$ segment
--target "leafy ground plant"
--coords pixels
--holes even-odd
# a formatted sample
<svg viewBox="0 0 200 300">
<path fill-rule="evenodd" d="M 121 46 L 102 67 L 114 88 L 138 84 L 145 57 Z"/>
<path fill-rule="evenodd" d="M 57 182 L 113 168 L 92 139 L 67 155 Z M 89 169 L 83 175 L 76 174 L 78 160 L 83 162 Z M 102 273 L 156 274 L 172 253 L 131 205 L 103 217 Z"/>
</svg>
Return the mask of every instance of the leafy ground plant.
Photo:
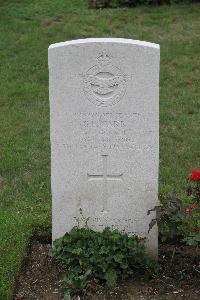
<svg viewBox="0 0 200 300">
<path fill-rule="evenodd" d="M 89 281 L 95 278 L 95 279 L 105 283 L 108 286 L 114 286 L 118 279 L 124 279 L 128 277 L 133 277 L 135 274 L 143 272 L 152 273 L 158 268 L 157 263 L 153 258 L 148 256 L 145 252 L 144 240 L 140 239 L 136 236 L 129 237 L 127 234 L 120 233 L 116 230 L 110 230 L 109 228 L 105 228 L 102 232 L 97 232 L 87 228 L 78 228 L 74 227 L 70 232 L 65 234 L 62 238 L 58 239 L 54 242 L 54 247 L 51 252 L 50 255 L 55 258 L 57 262 L 67 268 L 67 275 L 64 280 L 64 292 L 67 300 L 70 298 L 70 292 L 84 289 Z"/>
</svg>

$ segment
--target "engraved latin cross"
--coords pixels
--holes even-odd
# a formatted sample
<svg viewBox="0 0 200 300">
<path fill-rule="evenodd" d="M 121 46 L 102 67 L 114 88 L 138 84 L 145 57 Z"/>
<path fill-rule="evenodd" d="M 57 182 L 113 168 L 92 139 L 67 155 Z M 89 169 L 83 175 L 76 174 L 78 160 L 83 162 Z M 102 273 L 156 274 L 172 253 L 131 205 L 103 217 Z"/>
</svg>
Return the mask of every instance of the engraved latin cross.
<svg viewBox="0 0 200 300">
<path fill-rule="evenodd" d="M 107 168 L 108 162 L 108 155 L 102 155 L 103 165 L 103 170 L 102 174 L 97 174 L 99 175 L 93 174 L 87 174 L 88 178 L 88 181 L 98 180 L 102 180 L 103 182 L 103 211 L 105 212 L 107 207 L 108 189 L 108 181 L 111 180 L 122 181 L 123 173 L 119 174 L 116 174 L 112 175 L 108 174 Z"/>
</svg>

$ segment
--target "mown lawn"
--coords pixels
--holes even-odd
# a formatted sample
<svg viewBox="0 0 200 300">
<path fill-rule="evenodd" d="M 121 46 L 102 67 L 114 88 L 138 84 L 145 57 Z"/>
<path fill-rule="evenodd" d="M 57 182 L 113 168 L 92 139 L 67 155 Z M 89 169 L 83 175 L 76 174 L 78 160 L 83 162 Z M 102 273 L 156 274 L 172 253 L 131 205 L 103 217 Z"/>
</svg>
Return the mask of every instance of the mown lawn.
<svg viewBox="0 0 200 300">
<path fill-rule="evenodd" d="M 0 281 L 0 300 L 8 299 L 11 294 L 15 276 L 18 272 L 22 258 L 26 251 L 27 243 L 35 227 L 48 228 L 51 223 L 50 164 L 48 84 L 47 49 L 49 44 L 65 40 L 89 37 L 121 37 L 144 40 L 161 44 L 160 109 L 160 189 L 165 192 L 174 186 L 180 191 L 191 169 L 200 167 L 199 137 L 200 133 L 200 109 L 199 90 L 200 64 L 199 54 L 200 48 L 199 38 L 200 26 L 200 5 L 179 5 L 150 8 L 146 7 L 140 7 L 131 9 L 95 10 L 88 10 L 84 0 L 9 0 L 0 0 L 0 91 L 0 122 L 1 126 L 0 135 Z"/>
</svg>

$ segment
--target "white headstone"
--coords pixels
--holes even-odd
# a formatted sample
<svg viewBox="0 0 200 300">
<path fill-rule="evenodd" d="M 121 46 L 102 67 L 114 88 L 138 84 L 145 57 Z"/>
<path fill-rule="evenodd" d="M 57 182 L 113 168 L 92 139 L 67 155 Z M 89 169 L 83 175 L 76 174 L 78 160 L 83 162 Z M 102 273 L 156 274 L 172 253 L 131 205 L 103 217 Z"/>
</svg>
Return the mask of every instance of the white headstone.
<svg viewBox="0 0 200 300">
<path fill-rule="evenodd" d="M 157 255 L 157 229 L 155 225 L 148 234 L 150 221 L 155 217 L 155 212 L 147 213 L 157 205 L 159 154 L 159 45 L 151 43 L 126 39 L 108 38 L 101 39 L 88 39 L 71 41 L 50 45 L 49 51 L 51 142 L 51 169 L 53 209 L 53 241 L 78 224 L 83 224 L 88 217 L 88 225 L 95 230 L 101 230 L 106 226 L 147 238 L 147 248 L 150 253 Z"/>
</svg>

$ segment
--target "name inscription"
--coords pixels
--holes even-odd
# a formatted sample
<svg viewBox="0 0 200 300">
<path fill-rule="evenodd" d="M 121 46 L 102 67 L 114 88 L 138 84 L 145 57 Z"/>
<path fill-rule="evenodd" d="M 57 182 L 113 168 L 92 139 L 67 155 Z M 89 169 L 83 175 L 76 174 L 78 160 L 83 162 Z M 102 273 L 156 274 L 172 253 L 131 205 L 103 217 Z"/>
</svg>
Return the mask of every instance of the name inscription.
<svg viewBox="0 0 200 300">
<path fill-rule="evenodd" d="M 135 134 L 136 136 L 138 131 L 137 129 L 141 119 L 141 115 L 137 113 L 108 112 L 75 112 L 71 117 L 71 122 L 70 127 L 77 131 L 73 138 L 73 142 L 68 139 L 64 146 L 69 150 L 75 147 L 86 151 L 91 150 L 95 151 L 100 149 L 103 150 L 116 149 L 114 150 L 134 149 L 136 145 Z"/>
</svg>

